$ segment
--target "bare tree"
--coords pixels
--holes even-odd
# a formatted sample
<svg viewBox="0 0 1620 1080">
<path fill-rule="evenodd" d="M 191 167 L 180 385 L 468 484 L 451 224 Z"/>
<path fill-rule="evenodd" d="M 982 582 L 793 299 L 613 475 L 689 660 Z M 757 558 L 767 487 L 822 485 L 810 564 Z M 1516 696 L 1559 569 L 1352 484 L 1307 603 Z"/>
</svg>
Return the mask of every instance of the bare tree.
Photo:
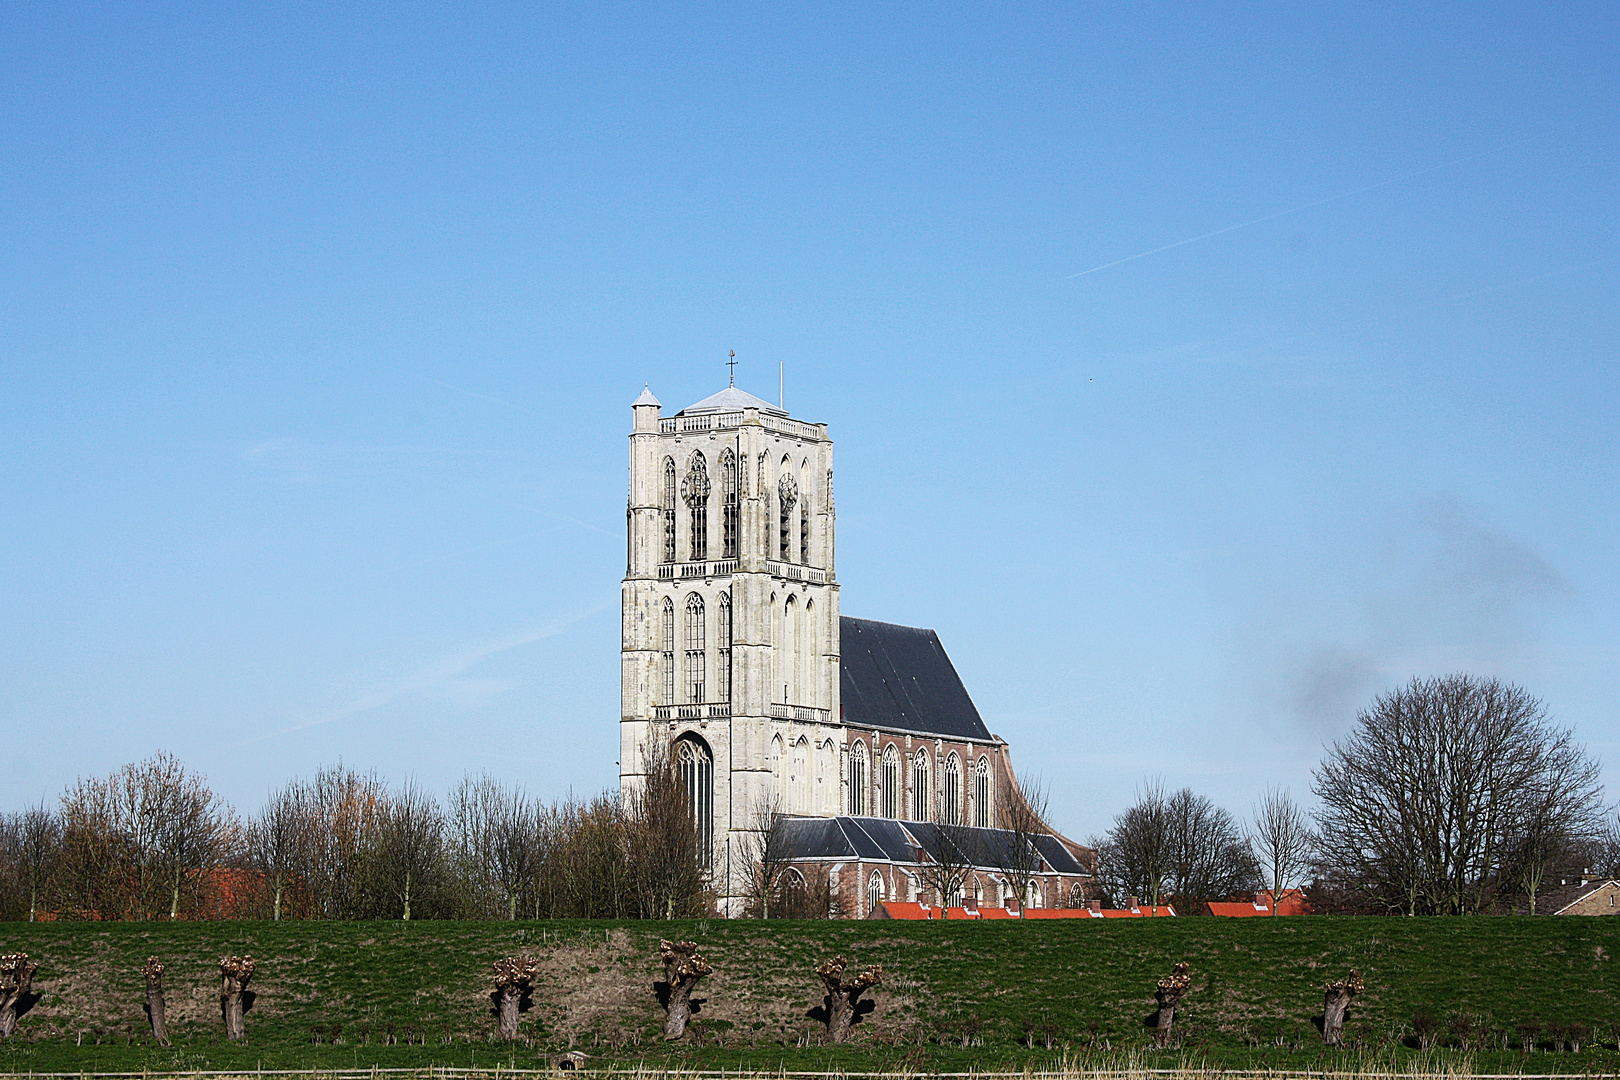
<svg viewBox="0 0 1620 1080">
<path fill-rule="evenodd" d="M 1171 795 L 1167 801 L 1171 862 L 1171 893 L 1184 910 L 1195 910 L 1206 901 L 1252 891 L 1258 885 L 1260 870 L 1235 818 L 1205 797 L 1184 788 Z"/>
<path fill-rule="evenodd" d="M 1158 981 L 1155 992 L 1158 1008 L 1155 1020 L 1155 1039 L 1158 1045 L 1167 1046 L 1171 1041 L 1176 1010 L 1181 999 L 1191 986 L 1190 965 L 1186 962 L 1179 962 L 1174 965 L 1172 973 Z"/>
<path fill-rule="evenodd" d="M 31 980 L 38 967 L 37 962 L 31 963 L 27 953 L 11 953 L 0 957 L 0 1038 L 8 1038 L 15 1033 L 19 1007 L 23 998 L 31 992 Z"/>
<path fill-rule="evenodd" d="M 239 1042 L 246 1040 L 244 1019 L 245 1007 L 243 997 L 256 970 L 256 961 L 250 956 L 221 958 L 220 967 L 222 980 L 221 995 L 221 1006 L 228 1039 Z"/>
<path fill-rule="evenodd" d="M 937 893 L 943 915 L 947 918 L 952 902 L 959 904 L 963 887 L 977 865 L 981 865 L 990 857 L 990 853 L 982 849 L 977 832 L 967 826 L 945 822 L 931 824 L 919 823 L 912 826 L 920 841 L 925 841 L 926 860 L 919 866 L 919 876 L 925 888 Z"/>
<path fill-rule="evenodd" d="M 824 1003 L 827 1013 L 827 1038 L 829 1043 L 842 1043 L 847 1041 L 860 996 L 872 987 L 881 984 L 884 972 L 880 965 L 866 969 L 849 979 L 843 978 L 849 964 L 845 957 L 839 956 L 816 967 L 816 974 L 822 979 L 826 992 Z"/>
<path fill-rule="evenodd" d="M 378 877 L 384 882 L 393 906 L 403 921 L 411 921 L 414 901 L 419 906 L 424 896 L 434 888 L 443 865 L 444 847 L 443 815 L 436 799 L 413 780 L 407 779 L 382 808 L 378 827 L 376 860 Z"/>
<path fill-rule="evenodd" d="M 479 888 L 499 891 L 508 920 L 516 920 L 520 897 L 529 889 L 542 856 L 541 814 L 520 788 L 509 790 L 487 774 L 479 778 L 465 777 L 452 796 L 451 807 L 458 855 L 466 871 L 479 881 Z"/>
<path fill-rule="evenodd" d="M 37 921 L 40 901 L 48 894 L 62 846 L 62 826 L 44 803 L 15 814 L 6 814 L 0 820 L 0 845 L 3 849 L 3 865 L 0 869 L 5 875 L 5 887 L 15 895 L 15 904 L 28 910 L 28 921 Z"/>
<path fill-rule="evenodd" d="M 1155 911 L 1160 905 L 1169 881 L 1173 859 L 1168 800 L 1161 781 L 1154 778 L 1144 782 L 1133 805 L 1117 816 L 1106 837 L 1097 844 L 1100 882 L 1116 902 L 1126 896 L 1147 897 Z"/>
<path fill-rule="evenodd" d="M 281 920 L 285 894 L 301 869 L 307 864 L 312 811 L 305 788 L 295 781 L 272 793 L 260 814 L 251 824 L 248 833 L 248 850 L 251 863 L 261 873 L 272 895 L 272 919 Z"/>
<path fill-rule="evenodd" d="M 166 1024 L 166 1007 L 162 982 L 164 966 L 157 956 L 151 956 L 143 967 L 146 992 L 145 1009 L 147 1013 L 154 1038 L 159 1045 L 166 1046 L 170 1044 Z"/>
<path fill-rule="evenodd" d="M 1273 916 L 1277 915 L 1284 889 L 1309 870 L 1316 843 L 1303 813 L 1285 789 L 1269 787 L 1254 811 L 1254 822 L 1250 841 L 1261 870 L 1269 880 L 1271 887 Z"/>
<path fill-rule="evenodd" d="M 503 1037 L 513 1039 L 517 1037 L 521 1007 L 532 991 L 532 984 L 539 970 L 539 961 L 530 957 L 508 957 L 494 962 L 493 966 L 496 989 L 497 1014 L 500 1031 Z"/>
<path fill-rule="evenodd" d="M 1033 891 L 1033 883 L 1041 871 L 1043 862 L 1037 844 L 1051 831 L 1046 822 L 1048 801 L 1046 787 L 1038 777 L 1027 775 L 1015 778 L 997 804 L 999 826 L 1007 833 L 993 851 L 997 867 L 1013 887 L 1018 898 L 1020 918 L 1024 917 Z"/>
<path fill-rule="evenodd" d="M 791 866 L 792 846 L 785 823 L 787 816 L 780 812 L 778 801 L 773 797 L 761 800 L 755 807 L 749 823 L 751 828 L 740 837 L 737 850 L 744 878 L 748 906 L 751 913 L 761 918 L 771 918 L 783 899 L 784 881 Z"/>
<path fill-rule="evenodd" d="M 1099 851 L 1099 877 L 1106 890 L 1115 897 L 1130 895 L 1149 898 L 1155 911 L 1166 896 L 1173 898 L 1185 911 L 1207 901 L 1254 889 L 1260 870 L 1232 815 L 1186 788 L 1167 795 L 1159 781 L 1150 779 L 1140 791 L 1137 802 L 1117 816 Z"/>
<path fill-rule="evenodd" d="M 105 779 L 81 779 L 62 797 L 62 816 L 64 888 L 82 913 L 104 918 L 154 918 L 166 910 L 169 918 L 178 918 L 182 907 L 208 885 L 208 872 L 230 852 L 232 817 L 198 774 L 191 773 L 173 756 L 161 752 L 141 762 L 129 764 Z"/>
<path fill-rule="evenodd" d="M 1332 746 L 1315 773 L 1314 789 L 1322 804 L 1319 819 L 1324 864 L 1390 908 L 1410 914 L 1466 914 L 1486 910 L 1512 859 L 1515 841 L 1553 823 L 1576 838 L 1595 834 L 1601 797 L 1598 767 L 1566 731 L 1552 727 L 1543 704 L 1518 686 L 1462 674 L 1416 681 L 1380 696 L 1358 716 L 1356 730 Z"/>
<path fill-rule="evenodd" d="M 706 898 L 704 860 L 705 855 L 696 829 L 686 787 L 666 747 L 656 741 L 643 753 L 643 776 L 628 798 L 627 818 L 628 857 L 634 876 L 641 917 L 658 918 L 695 917 L 704 914 Z"/>
<path fill-rule="evenodd" d="M 664 1035 L 666 1040 L 678 1040 L 684 1035 L 691 1009 L 690 996 L 698 981 L 713 971 L 710 963 L 697 952 L 698 946 L 694 941 L 674 942 L 663 940 L 660 944 L 660 951 L 665 971 L 665 983 L 667 995 L 667 1015 Z"/>
<path fill-rule="evenodd" d="M 1327 984 L 1325 990 L 1323 1026 L 1322 1031 L 1325 1043 L 1330 1046 L 1339 1046 L 1342 1040 L 1342 1030 L 1349 1005 L 1365 988 L 1364 980 L 1358 971 L 1352 969 L 1347 979 Z"/>
<path fill-rule="evenodd" d="M 370 917 L 382 909 L 376 893 L 376 858 L 379 835 L 387 801 L 386 791 L 376 775 L 363 776 L 341 765 L 321 769 L 305 790 L 306 827 L 305 863 L 302 876 L 322 916 L 340 919 Z"/>
</svg>

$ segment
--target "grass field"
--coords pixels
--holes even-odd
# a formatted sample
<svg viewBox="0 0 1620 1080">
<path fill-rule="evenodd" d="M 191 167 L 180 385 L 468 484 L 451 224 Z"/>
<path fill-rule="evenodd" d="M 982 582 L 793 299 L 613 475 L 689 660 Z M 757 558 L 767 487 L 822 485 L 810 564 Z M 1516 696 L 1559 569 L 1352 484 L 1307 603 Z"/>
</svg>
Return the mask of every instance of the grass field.
<svg viewBox="0 0 1620 1080">
<path fill-rule="evenodd" d="M 536 1068 L 561 1049 L 581 1048 L 593 1063 L 696 1070 L 1013 1071 L 1128 1060 L 1136 1066 L 1245 1068 L 1558 1073 L 1620 1072 L 1615 1030 L 1620 1024 L 1620 919 L 1540 918 L 1416 919 L 1293 918 L 997 922 L 358 923 L 0 924 L 0 952 L 26 951 L 39 961 L 36 1003 L 0 1050 L 0 1072 L 34 1072 L 409 1067 Z M 821 1046 L 809 1011 L 822 1002 L 814 965 L 838 953 L 890 973 L 850 1045 Z M 660 936 L 698 939 L 716 972 L 702 983 L 691 1038 L 674 1046 L 659 1039 L 662 1013 L 653 992 Z M 519 952 L 541 958 L 541 976 L 518 1043 L 494 1039 L 489 972 L 492 960 Z M 225 1043 L 219 1014 L 217 958 L 246 952 L 259 959 L 245 1047 Z M 1178 1015 L 1178 1046 L 1154 1050 L 1146 1026 L 1155 982 L 1178 959 L 1191 962 L 1194 981 Z M 1323 983 L 1361 969 L 1368 987 L 1351 1010 L 1345 1050 L 1326 1050 L 1312 1021 L 1321 1012 Z M 163 959 L 173 1047 L 154 1047 L 145 1027 L 141 966 L 149 954 Z M 1439 1044 L 1426 1051 L 1417 1047 L 1413 1018 L 1426 1011 L 1439 1023 Z M 1551 1031 L 1574 1023 L 1592 1030 L 1579 1050 L 1554 1048 Z M 1525 1024 L 1543 1025 L 1529 1054 L 1520 1045 Z"/>
</svg>

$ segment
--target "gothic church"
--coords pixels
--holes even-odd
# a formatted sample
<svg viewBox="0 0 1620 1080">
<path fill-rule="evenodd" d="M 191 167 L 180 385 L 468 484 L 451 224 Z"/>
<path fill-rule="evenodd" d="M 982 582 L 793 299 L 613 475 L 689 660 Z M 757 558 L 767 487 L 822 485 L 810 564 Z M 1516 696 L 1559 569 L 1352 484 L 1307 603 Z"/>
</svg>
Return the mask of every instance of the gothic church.
<svg viewBox="0 0 1620 1080">
<path fill-rule="evenodd" d="M 745 894 L 747 857 L 774 819 L 791 839 L 793 863 L 821 869 L 838 913 L 862 917 L 886 901 L 994 907 L 1077 907 L 1095 862 L 1092 852 L 1053 833 L 1034 841 L 1036 873 L 1023 898 L 994 866 L 976 866 L 956 896 L 928 895 L 922 870 L 940 840 L 938 822 L 995 838 L 1002 801 L 1020 798 L 1005 742 L 988 731 L 934 631 L 842 616 L 835 567 L 833 448 L 826 425 L 793 420 L 784 409 L 731 386 L 666 418 L 649 388 L 632 404 L 626 570 L 622 591 L 621 790 L 631 791 L 655 742 L 668 750 L 682 773 L 722 913 L 737 914 Z"/>
</svg>

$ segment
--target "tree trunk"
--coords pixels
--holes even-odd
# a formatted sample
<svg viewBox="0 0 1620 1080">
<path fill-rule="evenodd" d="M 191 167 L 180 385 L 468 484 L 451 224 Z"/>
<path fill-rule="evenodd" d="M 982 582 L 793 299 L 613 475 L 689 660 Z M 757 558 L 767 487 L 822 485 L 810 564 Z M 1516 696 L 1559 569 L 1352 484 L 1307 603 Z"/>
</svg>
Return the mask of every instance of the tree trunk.
<svg viewBox="0 0 1620 1080">
<path fill-rule="evenodd" d="M 221 1006 L 228 1039 L 239 1042 L 246 1041 L 243 996 L 256 968 L 256 963 L 252 957 L 222 957 L 220 964 L 222 977 Z"/>
<path fill-rule="evenodd" d="M 538 961 L 530 957 L 508 957 L 493 963 L 496 988 L 496 1008 L 500 1033 L 504 1038 L 513 1039 L 517 1037 L 521 1009 L 523 998 L 531 992 L 533 981 L 538 972 Z"/>
<path fill-rule="evenodd" d="M 513 985 L 497 988 L 497 1014 L 500 1033 L 503 1038 L 512 1039 L 517 1038 L 520 1015 L 519 1007 L 521 995 L 520 987 Z"/>
<path fill-rule="evenodd" d="M 829 1043 L 842 1043 L 847 1041 L 855 1016 L 857 1002 L 863 992 L 882 981 L 883 969 L 877 966 L 863 971 L 852 980 L 845 981 L 842 977 L 847 967 L 846 959 L 841 956 L 822 964 L 816 970 L 826 988 L 825 1004 L 827 1011 L 827 1038 Z"/>
<path fill-rule="evenodd" d="M 159 1045 L 166 1046 L 170 1043 L 167 1031 L 164 993 L 162 983 L 163 965 L 156 956 L 148 958 L 143 970 L 146 986 L 146 1008 L 154 1038 Z"/>
<path fill-rule="evenodd" d="M 691 1012 L 691 993 L 700 979 L 712 972 L 712 967 L 697 951 L 698 947 L 696 942 L 672 942 L 664 940 L 659 943 L 665 970 L 665 980 L 667 988 L 667 1013 L 664 1036 L 669 1042 L 683 1037 Z"/>
<path fill-rule="evenodd" d="M 1326 1045 L 1336 1047 L 1341 1045 L 1342 1031 L 1348 1008 L 1353 999 L 1364 989 L 1364 981 L 1358 971 L 1352 970 L 1349 978 L 1340 982 L 1331 983 L 1326 985 L 1322 1034 Z"/>
<path fill-rule="evenodd" d="M 1159 980 L 1155 994 L 1158 1010 L 1155 1020 L 1155 1040 L 1158 1046 L 1168 1046 L 1171 1041 L 1176 1008 L 1181 998 L 1190 986 L 1190 964 L 1180 961 L 1174 967 L 1171 975 Z"/>
<path fill-rule="evenodd" d="M 15 1032 L 17 1023 L 17 1009 L 20 999 L 31 991 L 31 979 L 37 969 L 37 963 L 30 963 L 27 953 L 12 953 L 0 957 L 0 1038 L 8 1038 Z"/>
<path fill-rule="evenodd" d="M 279 921 L 281 916 L 281 908 L 283 889 L 282 883 L 278 881 L 274 888 L 273 911 L 273 921 Z"/>
</svg>

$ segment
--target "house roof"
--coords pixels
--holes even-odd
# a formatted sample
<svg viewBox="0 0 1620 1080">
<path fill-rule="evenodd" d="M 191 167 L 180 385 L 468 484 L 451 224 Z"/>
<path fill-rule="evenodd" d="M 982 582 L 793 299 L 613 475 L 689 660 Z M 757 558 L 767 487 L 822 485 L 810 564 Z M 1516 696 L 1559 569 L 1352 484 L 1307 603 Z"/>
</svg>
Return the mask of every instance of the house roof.
<svg viewBox="0 0 1620 1080">
<path fill-rule="evenodd" d="M 1571 891 L 1553 890 L 1553 902 L 1540 908 L 1555 915 L 1563 913 L 1594 893 L 1610 889 L 1620 890 L 1620 880 L 1600 878 L 1584 882 Z"/>
<path fill-rule="evenodd" d="M 728 387 L 680 411 L 677 416 L 717 412 L 736 412 L 749 408 L 755 408 L 762 412 L 784 417 L 789 415 L 786 410 L 763 399 L 732 386 Z"/>
<path fill-rule="evenodd" d="M 862 619 L 840 617 L 841 686 L 844 721 L 848 723 L 948 737 L 989 741 L 991 736 L 934 631 Z"/>
<path fill-rule="evenodd" d="M 1204 906 L 1204 914 L 1221 917 L 1250 917 L 1271 915 L 1271 908 L 1264 903 L 1244 901 L 1236 902 L 1208 901 Z"/>
</svg>

